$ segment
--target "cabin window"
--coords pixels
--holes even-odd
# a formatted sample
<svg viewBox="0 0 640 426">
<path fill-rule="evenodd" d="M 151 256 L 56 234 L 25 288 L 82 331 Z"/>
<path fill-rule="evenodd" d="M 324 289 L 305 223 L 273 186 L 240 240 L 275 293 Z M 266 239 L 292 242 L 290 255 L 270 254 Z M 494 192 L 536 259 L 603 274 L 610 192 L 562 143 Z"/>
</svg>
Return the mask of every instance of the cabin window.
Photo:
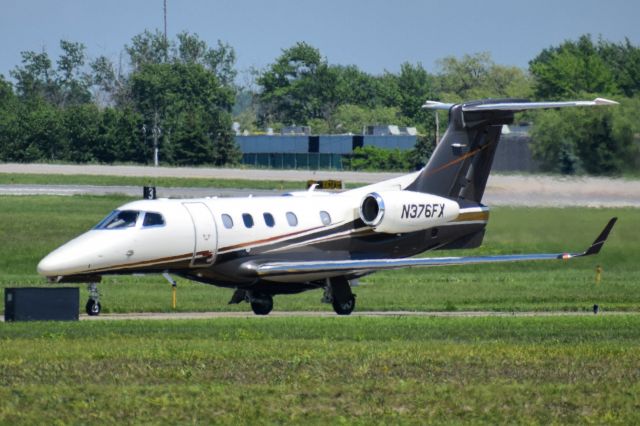
<svg viewBox="0 0 640 426">
<path fill-rule="evenodd" d="M 293 227 L 296 226 L 297 226 L 298 222 L 297 216 L 292 212 L 287 212 L 286 215 L 287 221 L 289 225 Z"/>
<path fill-rule="evenodd" d="M 144 218 L 143 223 L 143 227 L 165 226 L 165 222 L 163 217 L 161 214 L 152 212 L 146 212 Z"/>
<path fill-rule="evenodd" d="M 221 216 L 223 224 L 225 228 L 230 229 L 233 227 L 233 220 L 230 215 L 226 214 L 222 214 Z"/>
<path fill-rule="evenodd" d="M 95 229 L 122 229 L 135 226 L 140 213 L 139 211 L 127 210 L 121 211 L 115 210 L 104 219 L 97 225 L 96 225 Z"/>
<path fill-rule="evenodd" d="M 254 223 L 253 219 L 251 215 L 247 213 L 243 213 L 242 215 L 243 221 L 246 227 L 248 228 L 252 228 L 254 224 Z"/>
<path fill-rule="evenodd" d="M 320 211 L 320 216 L 321 220 L 324 225 L 330 225 L 331 223 L 331 218 L 328 212 L 324 211 Z"/>
<path fill-rule="evenodd" d="M 268 227 L 272 227 L 275 225 L 275 221 L 271 213 L 263 213 L 263 216 L 265 223 Z"/>
</svg>

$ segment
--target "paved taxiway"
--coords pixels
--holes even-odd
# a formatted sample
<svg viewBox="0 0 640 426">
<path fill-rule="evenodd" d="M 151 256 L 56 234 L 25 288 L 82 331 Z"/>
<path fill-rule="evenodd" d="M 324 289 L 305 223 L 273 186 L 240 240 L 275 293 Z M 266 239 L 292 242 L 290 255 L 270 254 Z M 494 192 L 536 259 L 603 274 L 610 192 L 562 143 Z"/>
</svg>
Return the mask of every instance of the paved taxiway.
<svg viewBox="0 0 640 426">
<path fill-rule="evenodd" d="M 96 317 L 85 315 L 80 316 L 81 320 L 174 320 L 197 319 L 240 318 L 278 318 L 327 317 L 348 318 L 344 316 L 339 316 L 331 311 L 273 311 L 267 316 L 258 316 L 249 311 L 243 312 L 188 312 L 166 313 L 124 313 L 102 314 Z M 593 312 L 587 311 L 577 312 L 555 311 L 525 312 L 470 311 L 440 312 L 418 311 L 355 311 L 348 317 L 448 317 L 452 318 L 463 317 L 538 317 L 561 316 L 593 316 Z M 596 315 L 640 315 L 640 312 L 601 311 Z"/>
<path fill-rule="evenodd" d="M 488 205 L 533 206 L 558 207 L 571 206 L 602 207 L 640 207 L 640 180 L 635 180 L 593 177 L 572 177 L 525 175 L 499 175 L 492 174 L 489 178 L 483 202 Z M 310 179 L 339 179 L 346 183 L 373 183 L 401 175 L 401 173 L 380 173 L 292 170 L 231 169 L 217 168 L 183 168 L 132 166 L 17 164 L 5 163 L 0 165 L 0 173 L 112 175 L 119 176 L 215 178 L 224 179 L 278 180 L 305 182 Z M 23 195 L 39 194 L 60 195 L 93 194 L 97 195 L 120 194 L 141 197 L 141 188 L 133 186 L 49 185 L 0 185 L 0 194 Z M 261 195 L 277 195 L 287 191 L 272 191 L 241 189 L 195 188 L 166 188 L 158 187 L 158 197 L 178 198 Z"/>
</svg>

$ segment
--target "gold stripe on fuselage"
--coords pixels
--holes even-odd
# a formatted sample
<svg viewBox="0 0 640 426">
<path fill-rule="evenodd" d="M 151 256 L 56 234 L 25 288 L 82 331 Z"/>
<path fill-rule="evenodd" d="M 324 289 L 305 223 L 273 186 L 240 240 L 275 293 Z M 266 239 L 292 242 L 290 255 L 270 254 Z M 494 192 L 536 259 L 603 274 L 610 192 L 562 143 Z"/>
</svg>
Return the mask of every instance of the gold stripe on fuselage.
<svg viewBox="0 0 640 426">
<path fill-rule="evenodd" d="M 479 221 L 488 221 L 489 217 L 489 211 L 476 211 L 472 212 L 468 212 L 459 214 L 457 218 L 452 222 L 456 222 Z"/>
</svg>

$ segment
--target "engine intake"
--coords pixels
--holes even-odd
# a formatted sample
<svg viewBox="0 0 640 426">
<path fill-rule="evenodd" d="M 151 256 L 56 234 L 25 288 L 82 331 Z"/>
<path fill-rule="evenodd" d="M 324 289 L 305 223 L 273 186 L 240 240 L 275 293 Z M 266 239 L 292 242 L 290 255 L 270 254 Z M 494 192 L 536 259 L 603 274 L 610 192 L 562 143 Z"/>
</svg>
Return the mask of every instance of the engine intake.
<svg viewBox="0 0 640 426">
<path fill-rule="evenodd" d="M 424 230 L 452 221 L 459 215 L 459 205 L 455 201 L 434 195 L 419 192 L 398 190 L 400 191 L 373 192 L 366 195 L 362 200 L 359 211 L 361 220 L 367 225 L 372 227 L 376 232 L 389 233 L 403 233 Z"/>
</svg>

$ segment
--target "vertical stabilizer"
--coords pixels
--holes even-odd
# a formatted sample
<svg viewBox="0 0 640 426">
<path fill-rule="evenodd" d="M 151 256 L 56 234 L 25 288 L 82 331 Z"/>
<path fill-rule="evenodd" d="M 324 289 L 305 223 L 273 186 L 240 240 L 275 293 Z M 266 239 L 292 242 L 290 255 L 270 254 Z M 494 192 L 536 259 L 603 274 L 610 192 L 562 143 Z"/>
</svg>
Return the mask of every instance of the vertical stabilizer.
<svg viewBox="0 0 640 426">
<path fill-rule="evenodd" d="M 429 109 L 447 109 L 449 113 L 449 124 L 445 133 L 425 167 L 414 182 L 406 189 L 414 191 L 429 193 L 461 201 L 465 200 L 480 203 L 482 199 L 500 137 L 503 125 L 513 123 L 514 113 L 531 109 L 616 105 L 616 102 L 600 98 L 592 101 L 542 102 L 529 102 L 525 100 L 509 99 L 490 99 L 453 105 L 429 101 L 423 107 Z"/>
</svg>

